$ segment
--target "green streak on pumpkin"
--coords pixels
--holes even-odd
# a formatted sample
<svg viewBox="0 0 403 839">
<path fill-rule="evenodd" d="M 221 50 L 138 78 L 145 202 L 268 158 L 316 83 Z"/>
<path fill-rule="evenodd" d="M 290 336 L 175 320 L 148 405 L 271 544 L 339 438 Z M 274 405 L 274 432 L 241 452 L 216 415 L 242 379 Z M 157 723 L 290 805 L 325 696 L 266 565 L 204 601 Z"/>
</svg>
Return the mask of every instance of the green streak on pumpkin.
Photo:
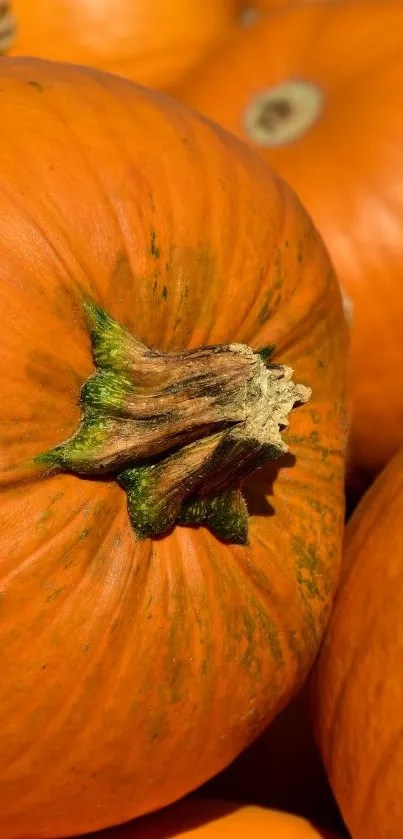
<svg viewBox="0 0 403 839">
<path fill-rule="evenodd" d="M 44 92 L 44 87 L 42 84 L 35 80 L 31 80 L 26 83 L 31 87 L 34 88 L 37 92 L 42 93 Z"/>
<path fill-rule="evenodd" d="M 160 250 L 156 243 L 156 232 L 153 230 L 151 230 L 150 241 L 150 255 L 156 259 L 159 259 L 160 255 Z"/>
<path fill-rule="evenodd" d="M 324 568 L 322 562 L 317 555 L 317 549 L 314 543 L 310 544 L 305 542 L 302 538 L 294 537 L 292 541 L 292 547 L 297 556 L 296 564 L 298 585 L 305 590 L 307 596 L 311 599 L 315 598 L 325 602 L 326 596 L 325 590 L 324 592 L 326 576 L 324 576 Z M 318 580 L 322 582 L 322 587 L 319 588 Z"/>
</svg>

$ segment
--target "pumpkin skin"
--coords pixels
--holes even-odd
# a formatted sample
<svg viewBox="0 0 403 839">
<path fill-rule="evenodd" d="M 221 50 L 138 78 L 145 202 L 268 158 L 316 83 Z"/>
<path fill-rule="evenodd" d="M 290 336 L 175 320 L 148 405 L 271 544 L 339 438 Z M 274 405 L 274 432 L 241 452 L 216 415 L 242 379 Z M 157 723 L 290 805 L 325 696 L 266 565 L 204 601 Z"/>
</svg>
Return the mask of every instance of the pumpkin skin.
<svg viewBox="0 0 403 839">
<path fill-rule="evenodd" d="M 18 25 L 17 36 L 9 52 L 12 56 L 33 55 L 43 58 L 89 65 L 122 75 L 148 86 L 162 88 L 178 83 L 226 33 L 236 17 L 237 0 L 170 0 L 105 0 L 95 3 L 81 0 L 13 0 L 13 12 Z"/>
<path fill-rule="evenodd" d="M 403 775 L 402 718 L 403 687 L 402 683 L 403 655 L 401 642 L 403 622 L 402 550 L 403 482 L 403 451 L 400 450 L 361 501 L 347 526 L 342 583 L 331 622 L 314 675 L 313 690 L 313 713 L 318 741 L 332 786 L 347 825 L 355 839 L 396 839 L 401 835 L 403 820 L 402 779 Z"/>
<path fill-rule="evenodd" d="M 287 813 L 223 801 L 199 800 L 187 799 L 163 811 L 141 819 L 136 822 L 98 834 L 92 834 L 94 839 L 143 839 L 200 839 L 244 839 L 250 835 L 254 839 L 327 839 L 337 839 L 336 835 L 315 827 L 306 820 Z"/>
<path fill-rule="evenodd" d="M 395 101 L 403 85 L 403 50 L 400 33 L 403 29 L 403 4 L 394 2 L 356 2 L 311 3 L 271 16 L 264 16 L 254 24 L 241 29 L 174 93 L 181 101 L 199 110 L 251 144 L 296 191 L 316 223 L 328 247 L 341 285 L 352 302 L 352 386 L 353 406 L 350 461 L 354 479 L 365 486 L 403 443 L 403 392 L 396 384 L 396 372 L 403 365 L 403 297 L 401 293 L 403 216 L 401 149 L 403 138 L 403 124 Z M 292 79 L 310 83 L 322 99 L 321 109 L 306 132 L 282 145 L 264 147 L 251 139 L 244 123 L 247 110 L 256 95 Z"/>
<path fill-rule="evenodd" d="M 338 285 L 319 235 L 291 190 L 243 144 L 167 97 L 94 70 L 29 59 L 4 59 L 1 65 L 3 139 L 0 145 L 0 210 L 3 220 L 0 298 L 2 319 L 1 416 L 2 592 L 0 626 L 0 724 L 0 835 L 68 836 L 124 821 L 172 802 L 223 768 L 265 728 L 306 676 L 323 635 L 338 578 L 343 514 L 344 457 L 347 428 L 345 403 L 347 338 Z M 312 385 L 311 401 L 295 411 L 286 438 L 292 452 L 283 462 L 260 470 L 246 487 L 251 529 L 248 548 L 224 544 L 203 528 L 177 527 L 163 539 L 137 541 L 129 522 L 125 495 L 115 482 L 60 475 L 45 480 L 18 465 L 69 437 L 80 418 L 79 389 L 93 370 L 90 342 L 83 315 L 83 297 L 89 295 L 149 346 L 164 350 L 243 340 L 257 348 L 275 343 L 275 360 L 292 364 L 300 381 Z"/>
</svg>

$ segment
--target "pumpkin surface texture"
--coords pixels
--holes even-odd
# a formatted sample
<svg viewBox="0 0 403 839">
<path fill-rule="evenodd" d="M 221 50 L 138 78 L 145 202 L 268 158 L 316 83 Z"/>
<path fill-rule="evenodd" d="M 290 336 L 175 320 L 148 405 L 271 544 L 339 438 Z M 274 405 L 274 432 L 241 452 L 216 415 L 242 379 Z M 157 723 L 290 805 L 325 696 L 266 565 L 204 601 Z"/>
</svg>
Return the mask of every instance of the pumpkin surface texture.
<svg viewBox="0 0 403 839">
<path fill-rule="evenodd" d="M 1 491 L 0 734 L 0 836 L 52 837 L 95 830 L 164 806 L 197 786 L 229 763 L 270 721 L 306 677 L 323 634 L 338 577 L 343 508 L 347 334 L 338 285 L 318 233 L 291 190 L 246 146 L 164 95 L 98 71 L 31 59 L 3 59 L 0 69 L 3 137 L 0 147 L 0 210 L 3 221 L 0 270 L 1 342 Z M 188 486 L 181 455 L 202 455 L 227 430 L 227 459 L 245 451 L 230 436 L 245 427 L 236 404 L 231 414 L 226 379 L 243 364 L 276 377 L 275 362 L 293 367 L 295 380 L 313 389 L 311 399 L 294 410 L 284 437 L 290 453 L 259 470 L 243 487 L 250 518 L 246 545 L 217 538 L 209 527 L 164 526 L 158 539 L 145 538 L 154 507 L 161 512 L 161 486 L 168 503 Z M 129 466 L 122 440 L 132 447 L 130 393 L 141 407 L 148 394 L 147 364 L 157 368 L 167 360 L 188 370 L 188 378 L 169 375 L 165 399 L 180 394 L 184 404 L 143 422 L 155 451 L 155 423 L 179 445 L 180 420 L 192 444 L 163 461 L 146 459 L 119 484 L 112 470 Z M 82 410 L 80 400 L 95 399 L 82 432 L 92 431 L 67 464 L 57 446 L 77 437 Z M 234 490 L 233 522 L 244 521 L 245 502 Z M 194 417 L 197 388 L 206 385 L 201 420 Z M 131 384 L 133 358 L 146 343 L 135 384 Z M 196 376 L 188 352 L 207 345 L 216 349 L 194 353 Z M 272 433 L 288 421 L 281 411 Z M 225 365 L 221 379 L 214 379 L 216 365 Z M 49 451 L 61 455 L 50 469 Z M 203 501 L 189 512 L 203 516 Z M 271 354 L 266 373 L 261 359 Z M 286 368 L 278 386 L 288 383 Z M 153 487 L 150 473 L 162 478 Z"/>
<path fill-rule="evenodd" d="M 11 4 L 18 28 L 9 55 L 33 55 L 43 58 L 89 65 L 129 77 L 142 84 L 160 88 L 178 83 L 195 64 L 224 36 L 236 17 L 237 0 L 172 0 L 99 0 L 92 2 L 80 0 L 12 0 Z"/>
<path fill-rule="evenodd" d="M 250 837 L 254 839 L 338 839 L 335 834 L 323 831 L 304 819 L 282 812 L 227 802 L 206 800 L 195 801 L 188 799 L 163 811 L 141 819 L 133 823 L 104 832 L 92 835 L 89 839 L 175 839 L 246 839 Z"/>
<path fill-rule="evenodd" d="M 319 744 L 332 786 L 347 825 L 355 839 L 401 839 L 403 828 L 403 743 L 401 734 L 403 726 L 403 564 L 403 450 L 400 450 L 361 501 L 347 526 L 342 583 L 328 633 L 314 674 L 313 713 Z"/>
<path fill-rule="evenodd" d="M 396 385 L 396 372 L 403 364 L 403 297 L 401 290 L 403 278 L 403 169 L 402 162 L 403 124 L 397 103 L 403 86 L 403 4 L 398 2 L 357 2 L 312 3 L 274 15 L 267 15 L 240 29 L 175 92 L 180 100 L 202 112 L 250 143 L 297 192 L 324 237 L 344 291 L 352 304 L 352 384 L 353 406 L 350 459 L 352 471 L 364 486 L 383 466 L 403 442 L 403 390 Z"/>
</svg>

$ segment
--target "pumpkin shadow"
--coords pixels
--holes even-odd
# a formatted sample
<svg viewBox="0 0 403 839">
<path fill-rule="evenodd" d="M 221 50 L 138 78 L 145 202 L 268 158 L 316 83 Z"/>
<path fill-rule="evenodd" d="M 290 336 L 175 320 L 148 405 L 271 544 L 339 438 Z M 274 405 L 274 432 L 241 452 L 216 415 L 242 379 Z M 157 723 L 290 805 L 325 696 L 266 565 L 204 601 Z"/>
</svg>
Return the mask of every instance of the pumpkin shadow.
<svg viewBox="0 0 403 839">
<path fill-rule="evenodd" d="M 214 837 L 214 826 L 222 819 L 241 810 L 245 807 L 244 803 L 221 800 L 215 800 L 211 798 L 199 799 L 195 795 L 191 795 L 174 804 L 161 810 L 136 819 L 130 822 L 86 834 L 87 839 L 148 839 L 180 839 L 181 835 L 196 831 L 203 828 L 209 828 L 209 835 Z M 333 835 L 315 825 L 315 835 L 320 839 L 330 839 Z M 15 839 L 41 839 L 36 835 L 23 835 Z M 230 835 L 230 827 L 228 827 L 228 835 Z M 313 822 L 309 821 L 313 828 Z"/>
<path fill-rule="evenodd" d="M 274 487 L 280 473 L 284 469 L 291 469 L 296 463 L 296 458 L 292 453 L 287 453 L 276 461 L 267 464 L 246 480 L 243 486 L 243 492 L 250 515 L 260 517 L 271 517 L 275 515 L 275 510 L 267 496 L 274 496 Z"/>
<path fill-rule="evenodd" d="M 268 463 L 259 469 L 242 484 L 242 493 L 245 499 L 249 515 L 256 517 L 271 517 L 275 516 L 275 510 L 269 500 L 269 496 L 273 496 L 275 484 L 282 470 L 293 468 L 296 462 L 296 458 L 292 453 L 287 453 L 279 459 Z M 112 472 L 95 475 L 74 474 L 77 479 L 97 483 L 117 483 L 118 472 Z M 154 541 L 163 541 L 177 526 L 197 530 L 206 525 L 193 523 L 184 525 L 178 524 L 174 525 L 161 535 L 152 537 Z M 215 533 L 215 537 L 224 544 L 230 544 Z"/>
</svg>

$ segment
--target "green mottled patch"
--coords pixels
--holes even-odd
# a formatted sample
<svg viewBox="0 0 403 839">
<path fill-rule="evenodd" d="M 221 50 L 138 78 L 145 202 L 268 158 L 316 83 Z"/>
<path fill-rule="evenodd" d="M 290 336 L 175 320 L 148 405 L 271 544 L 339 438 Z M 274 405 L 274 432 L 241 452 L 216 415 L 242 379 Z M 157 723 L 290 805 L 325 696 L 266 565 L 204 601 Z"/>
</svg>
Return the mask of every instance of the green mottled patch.
<svg viewBox="0 0 403 839">
<path fill-rule="evenodd" d="M 148 731 L 148 738 L 150 742 L 160 741 L 166 736 L 167 730 L 165 715 L 161 712 L 153 718 L 149 726 Z"/>
<path fill-rule="evenodd" d="M 276 308 L 281 300 L 281 291 L 283 284 L 283 273 L 281 252 L 279 250 L 276 254 L 273 265 L 273 279 L 270 287 L 266 293 L 263 305 L 259 312 L 258 317 L 259 322 L 261 325 L 267 321 L 270 317 L 272 308 Z"/>
<path fill-rule="evenodd" d="M 39 516 L 38 520 L 40 524 L 44 524 L 51 518 L 54 513 L 54 511 L 53 510 L 48 508 L 49 509 L 44 510 Z"/>
<path fill-rule="evenodd" d="M 46 599 L 46 602 L 51 602 L 59 598 L 62 593 L 66 590 L 66 586 L 62 586 L 60 587 L 55 589 L 50 592 Z"/>
<path fill-rule="evenodd" d="M 168 289 L 166 285 L 164 285 L 162 291 L 162 298 L 165 300 L 167 300 L 168 296 Z"/>
<path fill-rule="evenodd" d="M 308 496 L 307 499 L 308 504 L 318 513 L 321 514 L 322 512 L 322 506 L 320 502 L 318 500 Z"/>
<path fill-rule="evenodd" d="M 160 250 L 158 246 L 157 245 L 156 234 L 155 230 L 151 230 L 150 239 L 150 254 L 157 260 L 160 256 Z"/>
<path fill-rule="evenodd" d="M 44 87 L 42 84 L 35 80 L 30 80 L 26 83 L 31 87 L 34 88 L 37 92 L 42 93 L 44 92 Z"/>
<path fill-rule="evenodd" d="M 317 547 L 315 543 L 308 543 L 299 537 L 294 537 L 292 541 L 292 548 L 297 556 L 296 565 L 298 586 L 302 587 L 310 599 L 317 599 L 321 601 L 325 600 L 324 586 L 326 582 L 324 575 L 324 570 L 323 563 L 319 558 L 317 554 Z M 318 581 L 322 583 L 320 589 Z"/>
<path fill-rule="evenodd" d="M 318 424 L 322 423 L 321 422 L 321 418 L 320 414 L 317 410 L 313 409 L 309 409 L 309 413 L 313 423 Z"/>
<path fill-rule="evenodd" d="M 278 633 L 278 628 L 267 612 L 266 606 L 257 598 L 253 598 L 253 605 L 259 616 L 261 629 L 268 643 L 272 657 L 278 666 L 283 666 L 285 662 L 281 645 Z"/>
</svg>

